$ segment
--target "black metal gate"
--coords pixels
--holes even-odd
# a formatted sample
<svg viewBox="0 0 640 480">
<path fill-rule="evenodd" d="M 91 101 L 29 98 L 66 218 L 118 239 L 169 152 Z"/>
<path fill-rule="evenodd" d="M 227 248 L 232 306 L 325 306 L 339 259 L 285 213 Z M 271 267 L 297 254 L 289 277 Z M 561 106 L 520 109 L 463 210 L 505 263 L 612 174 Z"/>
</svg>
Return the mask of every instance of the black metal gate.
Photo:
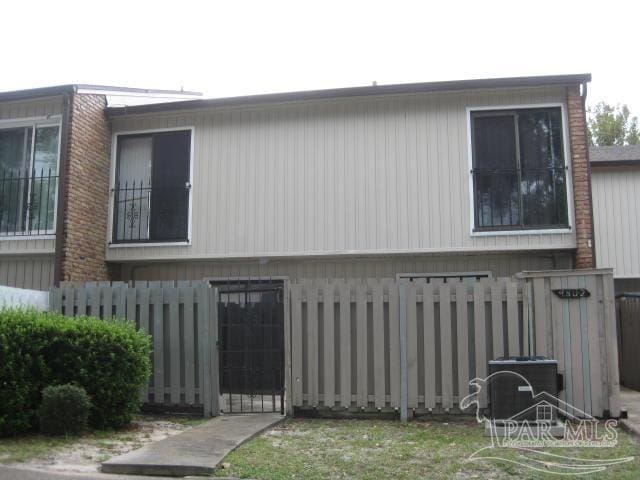
<svg viewBox="0 0 640 480">
<path fill-rule="evenodd" d="M 234 280 L 232 281 L 211 281 L 219 290 L 219 337 L 221 410 L 227 413 L 277 412 L 284 414 L 284 321 L 283 280 Z"/>
</svg>

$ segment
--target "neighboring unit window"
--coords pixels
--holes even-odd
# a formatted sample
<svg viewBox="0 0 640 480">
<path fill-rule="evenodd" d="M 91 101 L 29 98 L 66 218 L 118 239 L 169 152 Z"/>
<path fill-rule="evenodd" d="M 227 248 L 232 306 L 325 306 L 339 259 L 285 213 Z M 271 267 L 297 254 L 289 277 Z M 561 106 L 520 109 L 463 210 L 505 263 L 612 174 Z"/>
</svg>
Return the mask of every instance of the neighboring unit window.
<svg viewBox="0 0 640 480">
<path fill-rule="evenodd" d="M 543 229 L 568 228 L 568 222 L 565 161 L 563 152 L 561 108 L 548 108 L 507 111 L 475 112 L 471 114 L 472 137 L 474 205 L 475 231 Z"/>
<path fill-rule="evenodd" d="M 16 236 L 52 234 L 54 230 L 56 202 L 57 194 L 60 126 L 50 126 L 29 125 L 15 128 L 0 129 L 0 236 Z"/>
<path fill-rule="evenodd" d="M 114 226 L 113 243 L 119 243 L 188 241 L 188 230 L 190 183 L 190 155 L 191 131 L 175 131 L 138 135 L 118 136 L 118 145 L 116 179 L 114 194 Z"/>
</svg>

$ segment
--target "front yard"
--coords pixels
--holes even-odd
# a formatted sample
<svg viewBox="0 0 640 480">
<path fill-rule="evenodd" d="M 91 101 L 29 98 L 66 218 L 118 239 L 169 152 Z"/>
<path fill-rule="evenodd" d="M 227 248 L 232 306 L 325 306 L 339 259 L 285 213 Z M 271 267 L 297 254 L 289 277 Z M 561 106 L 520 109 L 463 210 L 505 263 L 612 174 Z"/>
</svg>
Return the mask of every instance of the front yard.
<svg viewBox="0 0 640 480">
<path fill-rule="evenodd" d="M 100 463 L 113 456 L 128 452 L 144 445 L 179 433 L 203 421 L 205 419 L 174 416 L 165 416 L 159 417 L 140 415 L 126 428 L 121 430 L 93 431 L 78 437 L 71 436 L 51 437 L 38 434 L 27 434 L 11 438 L 0 438 L 0 464 L 22 468 L 26 468 L 57 472 L 81 473 L 99 471 Z"/>
<path fill-rule="evenodd" d="M 404 425 L 396 421 L 370 420 L 337 420 L 291 419 L 247 443 L 225 458 L 225 468 L 218 471 L 219 475 L 246 478 L 269 479 L 287 479 L 298 478 L 311 479 L 344 478 L 370 479 L 399 478 L 411 479 L 422 478 L 474 478 L 491 479 L 514 478 L 563 478 L 555 474 L 545 475 L 510 462 L 500 461 L 466 461 L 472 453 L 490 443 L 490 439 L 483 436 L 483 428 L 472 419 L 451 419 L 447 421 L 418 420 Z M 619 442 L 616 448 L 553 449 L 558 455 L 592 459 L 603 459 L 633 456 L 633 461 L 610 467 L 595 476 L 580 478 L 636 479 L 640 477 L 640 445 L 623 431 L 619 430 Z M 499 454 L 513 461 L 522 461 L 516 451 L 505 452 Z"/>
</svg>

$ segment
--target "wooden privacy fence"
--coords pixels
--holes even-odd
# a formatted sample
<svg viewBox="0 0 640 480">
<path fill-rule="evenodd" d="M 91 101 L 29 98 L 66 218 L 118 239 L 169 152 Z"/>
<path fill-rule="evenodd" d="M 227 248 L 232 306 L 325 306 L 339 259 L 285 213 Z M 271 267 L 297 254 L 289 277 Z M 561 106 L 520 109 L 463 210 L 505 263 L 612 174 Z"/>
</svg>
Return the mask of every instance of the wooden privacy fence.
<svg viewBox="0 0 640 480">
<path fill-rule="evenodd" d="M 637 345 L 640 345 L 640 293 L 626 293 L 616 297 L 617 316 L 619 332 L 618 336 L 620 367 L 620 380 L 622 385 L 636 390 L 640 390 L 640 350 Z"/>
<path fill-rule="evenodd" d="M 373 280 L 330 283 L 305 282 L 291 286 L 293 406 L 401 408 L 401 381 L 403 356 L 406 357 L 407 407 L 419 411 L 448 411 L 458 404 L 461 397 L 469 394 L 469 380 L 475 377 L 486 377 L 487 360 L 506 355 L 522 355 L 526 352 L 527 321 L 523 321 L 527 310 L 522 308 L 522 294 L 515 281 L 509 279 L 483 280 L 470 282 L 429 283 L 419 279 L 415 281 Z M 406 317 L 406 336 L 401 327 L 402 317 Z M 406 349 L 401 339 L 403 335 L 406 339 Z"/>
<path fill-rule="evenodd" d="M 586 271 L 526 273 L 518 279 L 486 279 L 427 283 L 423 280 L 304 281 L 291 285 L 291 325 L 292 405 L 301 408 L 408 409 L 417 413 L 449 411 L 458 407 L 461 398 L 470 393 L 469 380 L 487 377 L 487 362 L 498 357 L 537 354 L 557 359 L 565 381 L 561 398 L 588 414 L 600 416 L 608 412 L 615 416 L 619 414 L 617 358 L 613 304 L 613 283 L 610 271 Z M 591 297 L 562 299 L 550 291 L 556 288 L 577 288 L 581 286 L 591 289 Z M 484 391 L 479 398 L 482 407 L 488 406 Z"/>
<path fill-rule="evenodd" d="M 620 415 L 618 355 L 613 278 L 612 269 L 575 270 L 548 272 L 524 272 L 521 276 L 525 279 L 530 300 L 528 307 L 534 314 L 530 341 L 532 353 L 556 359 L 558 363 L 558 371 L 564 375 L 564 390 L 560 392 L 560 398 L 580 411 L 575 414 L 582 417 L 581 412 L 595 416 Z M 586 291 L 585 296 L 571 297 L 578 291 Z M 563 293 L 570 297 L 563 298 Z"/>
<path fill-rule="evenodd" d="M 50 292 L 50 309 L 71 316 L 91 315 L 97 317 L 126 319 L 152 336 L 152 374 L 148 385 L 141 393 L 141 403 L 165 407 L 202 408 L 205 416 L 217 415 L 218 410 L 217 299 L 217 291 L 209 286 L 208 282 L 138 282 L 133 286 L 118 282 L 90 283 L 77 285 L 67 284 Z"/>
</svg>

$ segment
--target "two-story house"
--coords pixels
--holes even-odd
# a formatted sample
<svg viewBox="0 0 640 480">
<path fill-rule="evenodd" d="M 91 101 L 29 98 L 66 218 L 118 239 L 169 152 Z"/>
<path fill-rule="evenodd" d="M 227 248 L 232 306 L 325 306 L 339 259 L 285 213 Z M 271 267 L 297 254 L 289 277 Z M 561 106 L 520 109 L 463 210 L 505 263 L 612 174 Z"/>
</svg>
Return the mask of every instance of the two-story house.
<svg viewBox="0 0 640 480">
<path fill-rule="evenodd" d="M 63 85 L 58 86 L 0 93 L 0 285 L 45 290 L 66 276 L 63 272 L 73 270 L 75 278 L 108 278 L 108 273 L 104 258 L 104 239 L 108 210 L 109 169 L 107 163 L 111 140 L 110 125 L 103 112 L 107 106 L 137 105 L 152 102 L 167 102 L 197 97 L 197 93 L 86 85 Z"/>
<path fill-rule="evenodd" d="M 15 234 L 14 217 L 4 214 L 0 242 L 0 281 L 11 284 L 20 259 L 44 265 L 30 274 L 41 279 L 30 286 L 45 288 L 53 281 L 52 267 L 58 280 L 167 280 L 215 277 L 282 276 L 293 278 L 390 277 L 410 273 L 432 276 L 507 276 L 523 270 L 594 267 L 592 213 L 584 105 L 589 74 L 374 86 L 217 99 L 194 99 L 121 106 L 101 104 L 94 112 L 99 130 L 69 138 L 69 155 L 77 158 L 57 196 L 64 199 L 56 217 L 40 215 L 38 207 L 23 221 L 29 227 L 64 236 L 55 249 L 52 237 L 6 241 Z M 13 159 L 15 154 L 0 145 L 0 156 Z M 37 192 L 44 180 L 38 180 L 30 190 Z M 61 115 L 61 110 L 50 104 L 51 114 Z M 7 102 L 0 96 L 0 113 Z M 41 170 L 42 159 L 31 164 Z"/>
</svg>

